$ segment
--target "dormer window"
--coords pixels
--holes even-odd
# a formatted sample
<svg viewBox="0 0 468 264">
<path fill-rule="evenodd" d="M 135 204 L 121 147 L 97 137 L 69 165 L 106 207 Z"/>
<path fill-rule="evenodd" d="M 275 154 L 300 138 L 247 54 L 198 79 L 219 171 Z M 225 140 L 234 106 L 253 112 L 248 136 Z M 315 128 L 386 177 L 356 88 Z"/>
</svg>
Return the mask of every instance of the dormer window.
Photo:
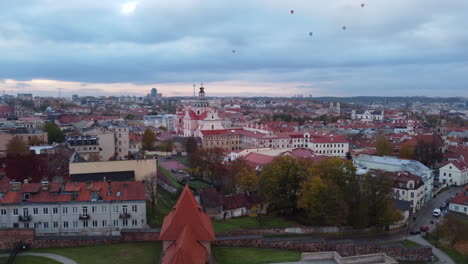
<svg viewBox="0 0 468 264">
<path fill-rule="evenodd" d="M 23 195 L 23 199 L 24 201 L 28 201 L 30 197 L 30 194 L 28 193 L 24 193 Z"/>
</svg>

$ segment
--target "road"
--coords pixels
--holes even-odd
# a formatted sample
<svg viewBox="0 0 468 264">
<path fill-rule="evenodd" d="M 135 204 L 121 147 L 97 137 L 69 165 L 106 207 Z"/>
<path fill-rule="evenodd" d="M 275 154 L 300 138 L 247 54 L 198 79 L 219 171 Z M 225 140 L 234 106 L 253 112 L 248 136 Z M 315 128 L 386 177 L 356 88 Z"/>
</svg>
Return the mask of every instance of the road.
<svg viewBox="0 0 468 264">
<path fill-rule="evenodd" d="M 410 219 L 412 223 L 410 224 L 411 230 L 418 229 L 424 225 L 429 227 L 431 232 L 435 229 L 437 222 L 442 220 L 445 214 L 445 213 L 440 217 L 434 217 L 432 214 L 433 210 L 440 207 L 447 199 L 449 199 L 462 189 L 462 187 L 450 187 L 450 189 L 446 191 L 439 194 L 430 201 L 425 205 L 423 207 L 420 211 L 415 214 L 417 220 L 414 222 Z M 430 224 L 432 220 L 435 224 Z"/>
</svg>

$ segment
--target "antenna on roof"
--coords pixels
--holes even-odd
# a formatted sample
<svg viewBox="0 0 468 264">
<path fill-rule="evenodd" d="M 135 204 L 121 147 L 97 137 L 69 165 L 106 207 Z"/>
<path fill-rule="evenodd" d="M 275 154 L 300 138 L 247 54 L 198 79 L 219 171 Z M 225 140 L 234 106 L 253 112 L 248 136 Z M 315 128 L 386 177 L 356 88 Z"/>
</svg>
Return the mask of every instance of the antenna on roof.
<svg viewBox="0 0 468 264">
<path fill-rule="evenodd" d="M 193 85 L 193 96 L 195 99 L 195 93 L 196 87 L 195 89 L 196 85 L 194 83 Z"/>
</svg>

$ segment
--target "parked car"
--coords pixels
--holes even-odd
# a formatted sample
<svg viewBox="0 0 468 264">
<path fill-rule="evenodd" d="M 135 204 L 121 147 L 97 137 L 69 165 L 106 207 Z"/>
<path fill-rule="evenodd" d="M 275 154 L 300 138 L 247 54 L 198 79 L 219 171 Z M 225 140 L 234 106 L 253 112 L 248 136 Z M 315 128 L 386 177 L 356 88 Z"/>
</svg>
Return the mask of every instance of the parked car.
<svg viewBox="0 0 468 264">
<path fill-rule="evenodd" d="M 441 210 L 438 208 L 437 208 L 433 210 L 433 216 L 437 217 L 441 216 Z"/>
<path fill-rule="evenodd" d="M 166 156 L 165 159 L 172 159 L 172 157 L 170 156 Z"/>
<path fill-rule="evenodd" d="M 170 172 L 177 173 L 177 169 L 174 168 L 170 170 L 172 171 Z"/>
<path fill-rule="evenodd" d="M 429 227 L 427 226 L 421 226 L 420 229 L 421 232 L 425 232 L 429 231 Z"/>
<path fill-rule="evenodd" d="M 420 230 L 414 229 L 410 231 L 410 234 L 417 235 L 415 234 L 419 234 L 422 232 Z"/>
</svg>

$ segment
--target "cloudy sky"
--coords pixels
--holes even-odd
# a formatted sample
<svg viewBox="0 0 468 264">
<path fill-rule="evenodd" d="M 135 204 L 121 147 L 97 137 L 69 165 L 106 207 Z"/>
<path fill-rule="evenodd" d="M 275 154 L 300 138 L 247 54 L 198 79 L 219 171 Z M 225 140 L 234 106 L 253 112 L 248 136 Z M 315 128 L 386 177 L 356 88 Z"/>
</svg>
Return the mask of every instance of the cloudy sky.
<svg viewBox="0 0 468 264">
<path fill-rule="evenodd" d="M 59 87 L 65 97 L 75 93 L 82 95 L 145 95 L 153 86 L 167 96 L 190 95 L 193 90 L 193 84 L 203 82 L 208 95 L 287 96 L 298 94 L 321 96 L 393 95 L 468 96 L 468 1 L 460 0 L 287 0 L 86 0 L 74 1 L 52 0 L 0 1 L 0 89 L 7 93 L 30 92 L 36 95 L 58 95 Z"/>
</svg>

